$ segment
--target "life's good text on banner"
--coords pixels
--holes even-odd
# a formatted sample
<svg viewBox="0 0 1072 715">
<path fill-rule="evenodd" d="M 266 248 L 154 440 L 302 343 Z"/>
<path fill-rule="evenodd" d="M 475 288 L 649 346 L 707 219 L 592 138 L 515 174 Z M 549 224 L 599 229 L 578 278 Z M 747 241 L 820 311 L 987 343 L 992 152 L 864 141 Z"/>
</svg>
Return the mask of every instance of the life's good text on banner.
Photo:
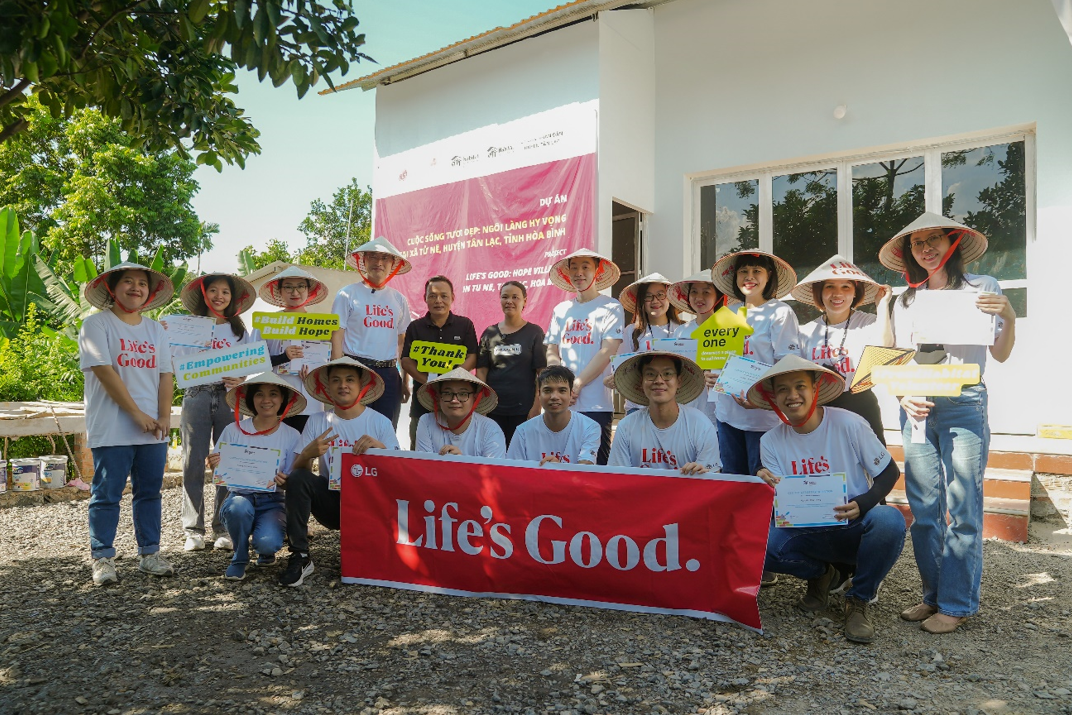
<svg viewBox="0 0 1072 715">
<path fill-rule="evenodd" d="M 761 627 L 757 602 L 774 492 L 756 477 L 725 475 L 683 476 L 676 472 L 573 465 L 539 466 L 501 460 L 475 460 L 373 450 L 363 456 L 344 455 L 342 465 L 341 545 L 343 581 L 467 596 L 502 597 L 734 621 L 756 629 Z"/>
</svg>

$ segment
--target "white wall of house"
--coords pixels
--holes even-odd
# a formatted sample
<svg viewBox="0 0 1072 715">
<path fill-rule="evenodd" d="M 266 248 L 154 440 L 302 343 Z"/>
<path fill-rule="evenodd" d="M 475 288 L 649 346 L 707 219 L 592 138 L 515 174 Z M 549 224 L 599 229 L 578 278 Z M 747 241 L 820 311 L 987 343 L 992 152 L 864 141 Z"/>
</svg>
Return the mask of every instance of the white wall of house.
<svg viewBox="0 0 1072 715">
<path fill-rule="evenodd" d="M 1037 132 L 1036 231 L 1028 246 L 1028 317 L 1017 324 L 1017 347 L 1008 364 L 987 366 L 993 431 L 1034 432 L 1036 423 L 1068 421 L 1072 384 L 1051 374 L 1049 364 L 1072 350 L 1065 296 L 1072 256 L 1072 98 L 1072 48 L 1049 0 L 899 0 L 812 0 L 790 3 L 779 0 L 677 0 L 655 10 L 655 210 L 649 221 L 650 235 L 658 237 L 658 250 L 650 250 L 645 268 L 676 276 L 700 269 L 694 256 L 690 176 L 857 153 L 882 147 L 916 145 L 1014 127 Z M 848 105 L 845 118 L 837 121 L 832 112 L 838 104 Z"/>
</svg>

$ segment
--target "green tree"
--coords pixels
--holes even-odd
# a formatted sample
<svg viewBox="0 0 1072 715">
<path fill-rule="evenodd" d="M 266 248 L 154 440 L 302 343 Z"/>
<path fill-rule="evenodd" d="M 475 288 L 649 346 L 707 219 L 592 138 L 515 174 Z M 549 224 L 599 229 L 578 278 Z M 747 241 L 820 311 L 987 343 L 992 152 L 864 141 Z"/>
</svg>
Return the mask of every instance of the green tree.
<svg viewBox="0 0 1072 715">
<path fill-rule="evenodd" d="M 37 96 L 54 117 L 71 116 L 78 108 L 97 107 L 105 117 L 117 120 L 134 141 L 156 151 L 171 148 L 197 151 L 197 161 L 222 169 L 222 162 L 243 164 L 247 154 L 259 152 L 258 132 L 233 101 L 235 72 L 239 67 L 256 71 L 261 82 L 268 76 L 276 87 L 292 81 L 300 98 L 322 77 L 333 87 L 329 74 L 338 71 L 345 76 L 350 63 L 369 58 L 359 51 L 365 36 L 356 32 L 359 23 L 348 0 L 133 0 L 52 0 L 48 2 L 8 1 L 0 3 L 0 143 L 28 128 L 30 110 L 25 101 L 27 91 Z"/>
<path fill-rule="evenodd" d="M 264 250 L 259 252 L 251 245 L 241 250 L 239 254 L 239 263 L 240 271 L 245 275 L 256 271 L 276 261 L 292 263 L 293 261 L 286 243 L 278 238 L 274 238 L 269 241 Z"/>
<path fill-rule="evenodd" d="M 335 192 L 329 205 L 318 199 L 312 201 L 307 217 L 299 224 L 298 229 L 307 238 L 307 245 L 297 252 L 295 263 L 340 269 L 344 268 L 347 249 L 352 250 L 370 239 L 372 203 L 371 186 L 363 190 L 354 177 L 350 183 Z"/>
<path fill-rule="evenodd" d="M 0 205 L 9 205 L 19 213 L 26 228 L 33 230 L 54 258 L 69 265 L 77 256 L 102 257 L 108 240 L 116 240 L 124 250 L 151 253 L 163 246 L 166 261 L 188 258 L 211 246 L 214 224 L 202 225 L 190 203 L 199 187 L 193 176 L 196 165 L 176 151 L 152 151 L 134 146 L 130 137 L 121 130 L 119 120 L 108 119 L 95 110 L 77 110 L 70 119 L 56 119 L 33 97 L 26 102 L 28 127 L 24 133 L 0 145 Z"/>
</svg>

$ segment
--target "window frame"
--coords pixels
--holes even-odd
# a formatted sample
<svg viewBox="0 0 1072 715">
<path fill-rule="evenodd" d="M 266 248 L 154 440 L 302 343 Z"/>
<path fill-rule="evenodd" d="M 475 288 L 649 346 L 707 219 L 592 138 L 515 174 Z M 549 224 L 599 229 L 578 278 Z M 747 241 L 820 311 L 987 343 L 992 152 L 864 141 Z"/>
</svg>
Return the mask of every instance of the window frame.
<svg viewBox="0 0 1072 715">
<path fill-rule="evenodd" d="M 975 149 L 993 145 L 1023 141 L 1025 145 L 1025 206 L 1026 210 L 1025 271 L 1030 267 L 1036 235 L 1036 145 L 1034 129 L 1019 129 L 977 135 L 967 139 L 923 141 L 880 150 L 873 150 L 809 160 L 778 163 L 742 170 L 704 172 L 690 176 L 690 248 L 686 276 L 705 268 L 701 264 L 702 247 L 700 234 L 701 216 L 701 188 L 718 184 L 758 180 L 758 250 L 773 252 L 773 177 L 782 175 L 834 169 L 837 175 L 838 253 L 855 262 L 853 251 L 852 171 L 855 166 L 883 161 L 923 156 L 924 162 L 925 210 L 940 214 L 942 203 L 942 180 L 941 153 L 950 151 Z M 1027 277 L 998 281 L 1002 289 L 1028 288 Z M 900 293 L 904 287 L 895 287 L 894 291 Z"/>
</svg>

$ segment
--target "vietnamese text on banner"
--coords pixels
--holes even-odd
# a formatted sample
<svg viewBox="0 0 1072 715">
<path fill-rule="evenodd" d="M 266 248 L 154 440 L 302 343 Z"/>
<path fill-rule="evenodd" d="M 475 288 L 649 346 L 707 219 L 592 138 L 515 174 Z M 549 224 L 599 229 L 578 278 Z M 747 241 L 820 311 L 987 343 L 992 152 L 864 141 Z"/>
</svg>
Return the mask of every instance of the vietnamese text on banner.
<svg viewBox="0 0 1072 715">
<path fill-rule="evenodd" d="M 342 461 L 341 542 L 343 581 L 463 596 L 509 598 L 733 621 L 758 630 L 761 626 L 757 603 L 774 492 L 756 477 L 711 474 L 688 478 L 677 472 L 575 465 L 544 466 L 503 460 L 481 460 L 376 450 L 361 455 L 345 454 Z"/>
</svg>

